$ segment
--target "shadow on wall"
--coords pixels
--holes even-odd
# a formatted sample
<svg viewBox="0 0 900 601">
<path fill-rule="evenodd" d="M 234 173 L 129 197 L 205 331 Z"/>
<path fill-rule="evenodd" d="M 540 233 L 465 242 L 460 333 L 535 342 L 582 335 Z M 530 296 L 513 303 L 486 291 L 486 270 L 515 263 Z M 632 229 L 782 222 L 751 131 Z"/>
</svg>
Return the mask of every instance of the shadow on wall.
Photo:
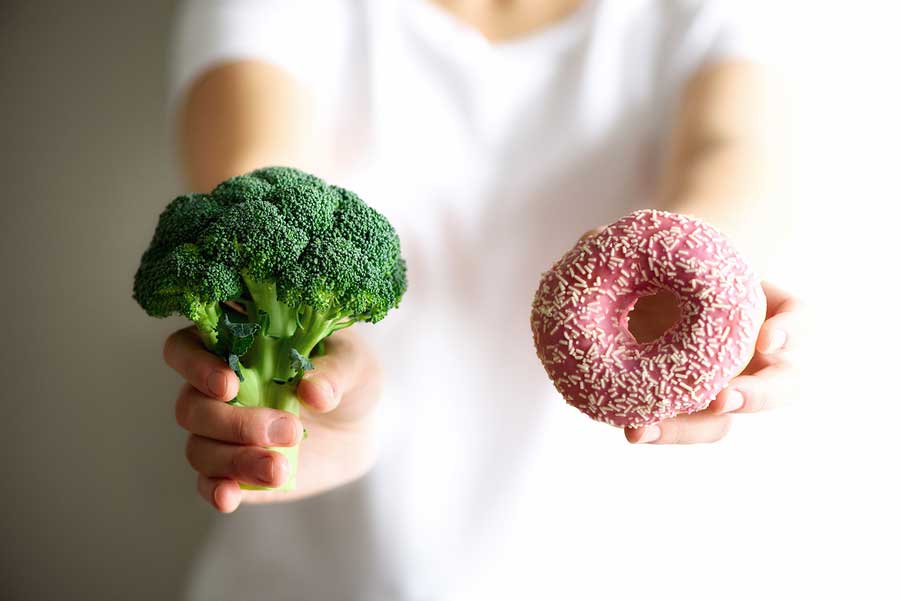
<svg viewBox="0 0 900 601">
<path fill-rule="evenodd" d="M 6 477 L 8 489 L 0 523 L 6 544 L 0 555 L 4 599 L 173 599 L 181 588 L 192 555 L 213 515 L 194 494 L 194 478 L 183 459 L 184 434 L 175 425 L 171 410 L 179 381 L 160 361 L 162 339 L 178 322 L 149 320 L 130 298 L 131 279 L 161 209 L 180 190 L 164 108 L 167 30 L 175 2 L 60 2 L 19 0 L 0 5 L 0 87 L 3 99 L 3 218 L 0 222 L 0 247 L 9 285 L 2 295 L 8 343 L 2 346 L 6 456 L 17 458 Z"/>
</svg>

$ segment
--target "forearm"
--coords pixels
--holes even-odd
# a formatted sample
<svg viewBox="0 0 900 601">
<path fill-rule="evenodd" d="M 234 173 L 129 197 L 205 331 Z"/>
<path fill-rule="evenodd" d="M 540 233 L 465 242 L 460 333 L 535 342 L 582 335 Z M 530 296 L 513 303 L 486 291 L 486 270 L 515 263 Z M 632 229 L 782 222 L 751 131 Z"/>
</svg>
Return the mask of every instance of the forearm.
<svg viewBox="0 0 900 601">
<path fill-rule="evenodd" d="M 314 172 L 311 135 L 312 105 L 310 95 L 298 87 L 293 77 L 279 68 L 260 62 L 244 61 L 218 67 L 205 74 L 192 86 L 179 112 L 180 156 L 187 185 L 194 191 L 208 191 L 227 178 L 267 166 L 292 166 Z M 295 500 L 327 491 L 361 477 L 373 466 L 375 459 L 375 432 L 373 419 L 368 416 L 337 423 L 333 415 L 316 415 L 305 402 L 310 398 L 304 395 L 299 417 L 308 431 L 308 438 L 298 443 L 296 489 L 290 491 L 262 490 L 242 491 L 243 501 L 250 503 Z M 332 341 L 351 336 L 346 331 L 334 334 Z"/>
<path fill-rule="evenodd" d="M 722 229 L 749 257 L 762 272 L 778 255 L 780 243 L 790 232 L 794 219 L 790 196 L 783 108 L 776 89 L 756 67 L 738 64 L 712 68 L 698 75 L 687 88 L 678 121 L 673 134 L 659 196 L 661 208 L 699 217 Z"/>
<path fill-rule="evenodd" d="M 180 156 L 187 184 L 193 191 L 207 191 L 225 179 L 263 166 L 280 165 L 301 167 L 307 158 L 311 101 L 309 95 L 299 88 L 291 75 L 274 66 L 254 61 L 243 61 L 220 66 L 206 73 L 192 86 L 179 113 Z"/>
<path fill-rule="evenodd" d="M 691 180 L 661 196 L 661 209 L 696 216 L 720 229 L 749 257 L 752 263 L 762 269 L 778 255 L 780 241 L 789 234 L 791 217 L 785 193 L 764 181 L 765 175 L 753 171 L 758 160 L 755 149 L 741 148 L 739 144 L 705 151 L 706 156 L 696 158 L 691 166 L 685 170 L 684 177 Z"/>
</svg>

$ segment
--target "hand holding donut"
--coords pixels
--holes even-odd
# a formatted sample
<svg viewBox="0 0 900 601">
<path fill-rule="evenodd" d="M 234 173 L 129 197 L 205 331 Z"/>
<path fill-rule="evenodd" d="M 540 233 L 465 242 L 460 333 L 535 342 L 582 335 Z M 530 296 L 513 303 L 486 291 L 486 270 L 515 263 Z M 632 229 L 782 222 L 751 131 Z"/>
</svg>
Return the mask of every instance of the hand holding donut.
<svg viewBox="0 0 900 601">
<path fill-rule="evenodd" d="M 719 440 L 727 431 L 731 411 L 755 411 L 782 398 L 791 375 L 782 349 L 793 345 L 796 302 L 769 284 L 763 285 L 731 242 L 719 231 L 702 221 L 684 215 L 643 209 L 585 236 L 542 277 L 532 308 L 532 328 L 537 353 L 554 384 L 567 402 L 592 418 L 624 429 L 630 442 L 697 442 Z"/>
<path fill-rule="evenodd" d="M 757 412 L 776 408 L 791 399 L 796 389 L 797 373 L 793 363 L 797 352 L 802 352 L 802 336 L 803 309 L 799 301 L 788 293 L 765 281 L 761 283 L 767 299 L 766 319 L 761 328 L 756 342 L 754 354 L 748 366 L 721 391 L 716 396 L 705 410 L 695 414 L 681 415 L 660 422 L 654 425 L 625 429 L 625 437 L 631 443 L 686 444 L 718 441 L 726 435 L 731 424 L 732 414 Z M 632 323 L 645 321 L 652 323 L 672 317 L 653 313 L 653 307 L 642 313 L 637 306 L 631 317 Z"/>
</svg>

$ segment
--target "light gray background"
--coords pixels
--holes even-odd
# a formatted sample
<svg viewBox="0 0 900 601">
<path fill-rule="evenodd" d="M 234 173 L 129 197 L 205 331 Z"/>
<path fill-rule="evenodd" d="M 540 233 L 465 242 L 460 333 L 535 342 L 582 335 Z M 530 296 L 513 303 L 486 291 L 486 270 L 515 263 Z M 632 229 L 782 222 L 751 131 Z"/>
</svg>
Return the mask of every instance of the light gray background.
<svg viewBox="0 0 900 601">
<path fill-rule="evenodd" d="M 182 457 L 185 436 L 174 423 L 171 405 L 180 380 L 160 360 L 161 341 L 179 322 L 148 319 L 130 298 L 131 279 L 162 207 L 181 190 L 164 110 L 166 36 L 174 1 L 106 1 L 0 0 L 0 384 L 0 439 L 4 445 L 0 515 L 0 600 L 173 600 L 184 583 L 193 554 L 213 520 L 221 519 L 193 494 L 194 476 Z M 896 189 L 897 89 L 892 26 L 897 20 L 870 18 L 867 27 L 883 24 L 885 32 L 858 29 L 855 42 L 836 45 L 826 29 L 802 27 L 803 37 L 820 30 L 822 44 L 802 43 L 804 71 L 819 84 L 807 87 L 798 116 L 809 145 L 803 148 L 810 216 L 824 221 L 805 242 L 808 300 L 822 318 L 813 385 L 822 388 L 809 405 L 781 419 L 781 436 L 769 442 L 822 458 L 798 473 L 812 489 L 804 500 L 812 539 L 805 551 L 820 559 L 834 550 L 845 567 L 822 569 L 824 576 L 891 596 L 897 526 L 896 465 L 897 392 L 891 376 L 896 373 L 896 277 Z M 789 573 L 796 568 L 760 555 L 758 564 L 746 566 L 745 577 L 769 579 L 774 568 Z M 777 520 L 782 500 L 776 495 L 757 508 Z M 850 273 L 866 290 L 840 286 Z M 834 48 L 833 56 L 821 56 L 821 48 Z"/>
<path fill-rule="evenodd" d="M 179 381 L 160 361 L 161 340 L 179 322 L 148 319 L 130 298 L 131 279 L 160 210 L 180 188 L 164 112 L 166 38 L 173 1 L 68 2 L 7 0 L 0 2 L 0 147 L 2 166 L 0 232 L 2 328 L 3 436 L 5 462 L 0 540 L 0 599 L 31 600 L 172 599 L 184 580 L 190 556 L 213 515 L 192 493 L 194 478 L 183 459 L 184 436 L 172 419 L 172 398 Z"/>
</svg>

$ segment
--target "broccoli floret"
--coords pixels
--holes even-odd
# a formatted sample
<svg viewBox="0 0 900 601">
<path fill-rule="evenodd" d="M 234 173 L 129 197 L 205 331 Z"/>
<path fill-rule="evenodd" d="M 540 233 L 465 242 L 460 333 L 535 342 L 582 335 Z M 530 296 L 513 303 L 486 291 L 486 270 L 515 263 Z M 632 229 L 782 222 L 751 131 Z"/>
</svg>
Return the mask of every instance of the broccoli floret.
<svg viewBox="0 0 900 601">
<path fill-rule="evenodd" d="M 399 238 L 390 223 L 353 193 L 296 169 L 285 167 L 268 167 L 224 181 L 209 194 L 191 194 L 175 198 L 161 215 L 149 248 L 144 253 L 134 281 L 134 298 L 149 315 L 160 318 L 178 313 L 195 322 L 208 349 L 222 357 L 242 380 L 234 405 L 265 406 L 298 413 L 300 403 L 295 394 L 296 382 L 311 365 L 310 358 L 331 333 L 360 321 L 377 322 L 399 303 L 407 287 L 405 263 L 401 255 Z M 292 474 L 283 489 L 294 488 L 297 449 L 275 449 L 287 455 Z"/>
</svg>

